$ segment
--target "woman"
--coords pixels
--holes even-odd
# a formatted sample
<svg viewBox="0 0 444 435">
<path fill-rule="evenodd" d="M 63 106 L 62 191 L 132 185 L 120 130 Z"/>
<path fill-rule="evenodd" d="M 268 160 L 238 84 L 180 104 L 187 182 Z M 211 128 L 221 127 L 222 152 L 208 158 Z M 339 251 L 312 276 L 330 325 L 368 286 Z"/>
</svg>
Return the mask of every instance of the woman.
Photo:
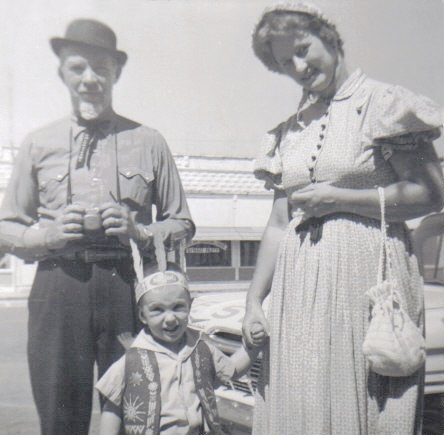
<svg viewBox="0 0 444 435">
<path fill-rule="evenodd" d="M 441 209 L 443 205 L 443 177 L 432 143 L 439 134 L 442 121 L 439 109 L 428 99 L 414 95 L 404 88 L 388 85 L 369 79 L 359 70 L 349 74 L 344 58 L 342 41 L 334 25 L 313 6 L 285 3 L 265 11 L 253 32 L 253 47 L 256 55 L 271 70 L 288 76 L 303 88 L 303 96 L 297 113 L 268 133 L 261 153 L 256 161 L 255 175 L 266 181 L 266 187 L 274 189 L 273 207 L 261 244 L 256 269 L 247 298 L 247 310 L 243 327 L 246 341 L 253 345 L 261 343 L 263 328 L 270 332 L 270 350 L 266 353 L 256 399 L 254 433 L 268 435 L 405 435 L 419 434 L 423 377 L 422 369 L 410 377 L 389 378 L 370 373 L 361 349 L 369 317 L 369 301 L 364 293 L 376 284 L 380 242 L 380 207 L 377 186 L 384 186 L 390 248 L 393 255 L 393 273 L 402 288 L 402 305 L 417 325 L 423 327 L 423 296 L 416 258 L 412 254 L 410 241 L 404 221 Z M 267 323 L 261 306 L 272 286 Z"/>
</svg>

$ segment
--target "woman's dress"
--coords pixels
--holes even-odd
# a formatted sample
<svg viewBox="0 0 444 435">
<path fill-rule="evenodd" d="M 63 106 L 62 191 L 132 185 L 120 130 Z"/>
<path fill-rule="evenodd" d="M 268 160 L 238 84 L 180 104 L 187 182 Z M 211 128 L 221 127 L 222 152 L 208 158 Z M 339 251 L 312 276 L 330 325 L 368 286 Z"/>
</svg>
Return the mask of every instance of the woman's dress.
<svg viewBox="0 0 444 435">
<path fill-rule="evenodd" d="M 370 373 L 361 349 L 369 319 L 369 299 L 364 293 L 376 284 L 380 244 L 380 224 L 378 220 L 347 213 L 338 213 L 326 217 L 321 227 L 296 229 L 301 218 L 296 217 L 290 222 L 280 246 L 272 285 L 268 315 L 270 326 L 270 348 L 265 357 L 257 393 L 253 433 L 267 435 L 409 435 L 419 433 L 423 379 L 423 369 L 409 377 L 389 378 Z M 434 156 L 432 140 L 439 136 L 442 121 L 440 111 L 430 100 L 415 95 L 403 88 L 373 81 L 357 70 L 346 81 L 331 101 L 305 99 L 296 115 L 269 132 L 255 166 L 256 177 L 266 180 L 267 188 L 284 189 L 288 194 L 311 183 L 328 181 L 341 188 L 365 189 L 388 185 L 398 180 L 389 162 L 390 153 L 414 152 L 417 147 L 424 147 Z M 402 303 L 415 323 L 423 327 L 423 290 L 416 259 L 412 253 L 407 228 L 402 222 L 389 225 L 389 242 L 393 256 L 393 273 L 403 289 Z"/>
</svg>

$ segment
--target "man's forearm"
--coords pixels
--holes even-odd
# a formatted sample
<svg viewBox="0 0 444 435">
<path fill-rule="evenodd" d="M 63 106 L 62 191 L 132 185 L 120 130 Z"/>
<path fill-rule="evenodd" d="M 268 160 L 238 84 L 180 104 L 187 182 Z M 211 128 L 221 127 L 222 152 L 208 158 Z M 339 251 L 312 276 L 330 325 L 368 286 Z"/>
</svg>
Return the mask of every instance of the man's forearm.
<svg viewBox="0 0 444 435">
<path fill-rule="evenodd" d="M 46 245 L 46 228 L 36 228 L 24 225 L 16 222 L 6 221 L 0 221 L 0 251 L 12 254 L 20 258 L 28 260 L 37 260 L 50 254 L 50 252 Z"/>
</svg>

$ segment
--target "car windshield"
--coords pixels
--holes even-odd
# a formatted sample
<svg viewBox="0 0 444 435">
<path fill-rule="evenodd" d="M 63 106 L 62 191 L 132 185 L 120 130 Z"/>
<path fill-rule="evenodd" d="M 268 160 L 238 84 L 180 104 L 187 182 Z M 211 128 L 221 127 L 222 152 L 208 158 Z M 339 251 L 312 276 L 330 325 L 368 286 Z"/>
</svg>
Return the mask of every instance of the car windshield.
<svg viewBox="0 0 444 435">
<path fill-rule="evenodd" d="M 424 270 L 423 274 L 424 278 L 424 282 L 440 284 L 444 285 L 444 237 L 443 233 L 438 235 L 425 239 L 418 254 L 421 257 Z"/>
</svg>

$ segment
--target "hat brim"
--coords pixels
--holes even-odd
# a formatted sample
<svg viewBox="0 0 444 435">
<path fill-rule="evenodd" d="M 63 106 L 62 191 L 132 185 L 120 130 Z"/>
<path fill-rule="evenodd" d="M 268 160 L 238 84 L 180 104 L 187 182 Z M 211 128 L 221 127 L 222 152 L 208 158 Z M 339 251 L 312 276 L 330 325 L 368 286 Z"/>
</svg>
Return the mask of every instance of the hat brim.
<svg viewBox="0 0 444 435">
<path fill-rule="evenodd" d="M 57 56 L 59 56 L 60 51 L 64 46 L 72 45 L 82 47 L 92 47 L 103 51 L 108 53 L 114 57 L 118 62 L 121 66 L 125 65 L 128 57 L 126 53 L 122 51 L 110 49 L 100 46 L 78 41 L 65 38 L 50 38 L 50 44 L 52 49 Z"/>
</svg>

